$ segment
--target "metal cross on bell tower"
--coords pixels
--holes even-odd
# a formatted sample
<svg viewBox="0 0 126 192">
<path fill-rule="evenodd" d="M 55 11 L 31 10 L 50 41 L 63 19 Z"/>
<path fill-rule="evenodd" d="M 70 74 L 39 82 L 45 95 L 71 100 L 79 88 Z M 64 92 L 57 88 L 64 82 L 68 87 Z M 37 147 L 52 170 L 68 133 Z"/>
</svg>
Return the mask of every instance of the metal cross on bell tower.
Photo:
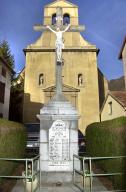
<svg viewBox="0 0 126 192">
<path fill-rule="evenodd" d="M 56 37 L 55 45 L 56 61 L 56 92 L 54 96 L 48 103 L 44 105 L 40 111 L 40 115 L 36 115 L 40 120 L 40 170 L 48 172 L 48 171 L 61 172 L 61 173 L 65 171 L 67 174 L 70 173 L 70 179 L 72 179 L 71 177 L 73 161 L 73 153 L 78 154 L 78 143 L 77 139 L 78 135 L 78 123 L 79 115 L 77 111 L 65 97 L 62 91 L 62 65 L 63 67 L 62 51 L 64 48 L 63 33 L 71 31 L 80 31 L 79 26 L 63 25 L 63 8 L 57 6 L 56 17 L 56 22 L 54 25 L 42 26 L 35 26 L 35 29 L 42 31 L 51 31 Z M 52 51 L 51 47 L 47 47 L 47 52 Z M 54 7 L 53 11 L 56 9 Z M 47 34 L 48 35 L 52 36 L 53 35 Z M 52 19 L 50 16 L 50 20 Z M 73 149 L 74 146 L 74 151 Z"/>
</svg>

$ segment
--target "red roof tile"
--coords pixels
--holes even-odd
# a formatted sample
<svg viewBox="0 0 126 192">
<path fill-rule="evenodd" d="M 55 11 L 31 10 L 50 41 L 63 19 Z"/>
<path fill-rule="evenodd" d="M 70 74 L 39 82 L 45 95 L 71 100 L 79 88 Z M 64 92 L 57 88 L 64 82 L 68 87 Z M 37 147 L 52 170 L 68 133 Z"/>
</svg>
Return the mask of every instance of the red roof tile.
<svg viewBox="0 0 126 192">
<path fill-rule="evenodd" d="M 123 107 L 126 107 L 126 91 L 111 91 L 110 94 L 114 96 L 117 101 L 121 104 L 122 104 Z"/>
</svg>

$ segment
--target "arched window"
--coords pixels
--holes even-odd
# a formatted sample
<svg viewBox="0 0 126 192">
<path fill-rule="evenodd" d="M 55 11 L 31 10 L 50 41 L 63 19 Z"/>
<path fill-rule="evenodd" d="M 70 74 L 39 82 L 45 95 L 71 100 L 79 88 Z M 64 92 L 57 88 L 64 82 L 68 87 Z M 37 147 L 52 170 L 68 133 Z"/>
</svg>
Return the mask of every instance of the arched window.
<svg viewBox="0 0 126 192">
<path fill-rule="evenodd" d="M 52 16 L 52 25 L 56 24 L 56 14 L 55 12 Z"/>
<path fill-rule="evenodd" d="M 111 100 L 108 104 L 108 114 L 111 115 L 112 115 L 112 102 Z"/>
<path fill-rule="evenodd" d="M 82 74 L 78 74 L 78 86 L 82 86 L 83 84 L 83 75 Z"/>
<path fill-rule="evenodd" d="M 39 75 L 39 84 L 41 87 L 44 83 L 44 74 L 43 73 Z"/>
<path fill-rule="evenodd" d="M 70 24 L 70 15 L 66 13 L 63 15 L 63 25 L 67 25 Z"/>
</svg>

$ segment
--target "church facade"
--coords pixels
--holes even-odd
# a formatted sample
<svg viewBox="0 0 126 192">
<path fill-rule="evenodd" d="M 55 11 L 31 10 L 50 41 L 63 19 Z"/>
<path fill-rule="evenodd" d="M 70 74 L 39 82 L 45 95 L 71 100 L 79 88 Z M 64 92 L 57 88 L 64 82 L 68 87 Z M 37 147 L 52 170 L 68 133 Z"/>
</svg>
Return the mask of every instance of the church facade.
<svg viewBox="0 0 126 192">
<path fill-rule="evenodd" d="M 79 128 L 84 134 L 86 126 L 94 122 L 100 121 L 99 112 L 107 91 L 107 82 L 102 73 L 98 69 L 97 64 L 97 60 L 98 50 L 95 45 L 93 45 L 88 42 L 81 36 L 80 32 L 65 32 L 63 37 L 64 41 L 65 48 L 63 50 L 63 56 L 64 62 L 62 75 L 63 83 L 63 91 L 67 99 L 75 106 L 78 111 L 80 115 Z M 39 123 L 36 117 L 36 114 L 39 114 L 41 107 L 51 99 L 54 94 L 55 88 L 55 44 L 55 34 L 50 31 L 44 31 L 36 42 L 32 44 L 27 46 L 24 50 L 26 56 L 25 73 L 24 96 L 23 118 L 23 122 L 29 124 Z M 56 19 L 56 11 L 57 7 L 61 7 L 63 12 L 63 24 L 66 25 L 74 25 L 78 26 L 79 24 L 78 7 L 70 2 L 63 0 L 58 0 L 49 4 L 44 7 L 44 25 L 55 25 Z"/>
<path fill-rule="evenodd" d="M 7 63 L 3 58 L 3 57 L 0 56 L 0 118 L 3 118 L 8 119 L 9 117 L 9 112 L 10 96 L 11 80 L 11 73 L 14 73 L 10 66 Z"/>
</svg>

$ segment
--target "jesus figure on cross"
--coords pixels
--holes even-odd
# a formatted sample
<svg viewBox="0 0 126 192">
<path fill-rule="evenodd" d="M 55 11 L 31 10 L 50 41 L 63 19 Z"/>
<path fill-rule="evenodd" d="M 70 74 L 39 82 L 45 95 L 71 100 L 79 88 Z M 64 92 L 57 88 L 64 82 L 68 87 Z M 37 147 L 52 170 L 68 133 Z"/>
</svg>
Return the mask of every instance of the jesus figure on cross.
<svg viewBox="0 0 126 192">
<path fill-rule="evenodd" d="M 62 49 L 64 49 L 63 34 L 65 32 L 69 29 L 70 25 L 70 24 L 64 29 L 66 30 L 61 31 L 59 27 L 56 28 L 56 31 L 51 28 L 50 26 L 46 26 L 48 29 L 54 33 L 55 33 L 56 37 L 55 47 L 56 47 L 57 62 L 62 62 Z"/>
</svg>

